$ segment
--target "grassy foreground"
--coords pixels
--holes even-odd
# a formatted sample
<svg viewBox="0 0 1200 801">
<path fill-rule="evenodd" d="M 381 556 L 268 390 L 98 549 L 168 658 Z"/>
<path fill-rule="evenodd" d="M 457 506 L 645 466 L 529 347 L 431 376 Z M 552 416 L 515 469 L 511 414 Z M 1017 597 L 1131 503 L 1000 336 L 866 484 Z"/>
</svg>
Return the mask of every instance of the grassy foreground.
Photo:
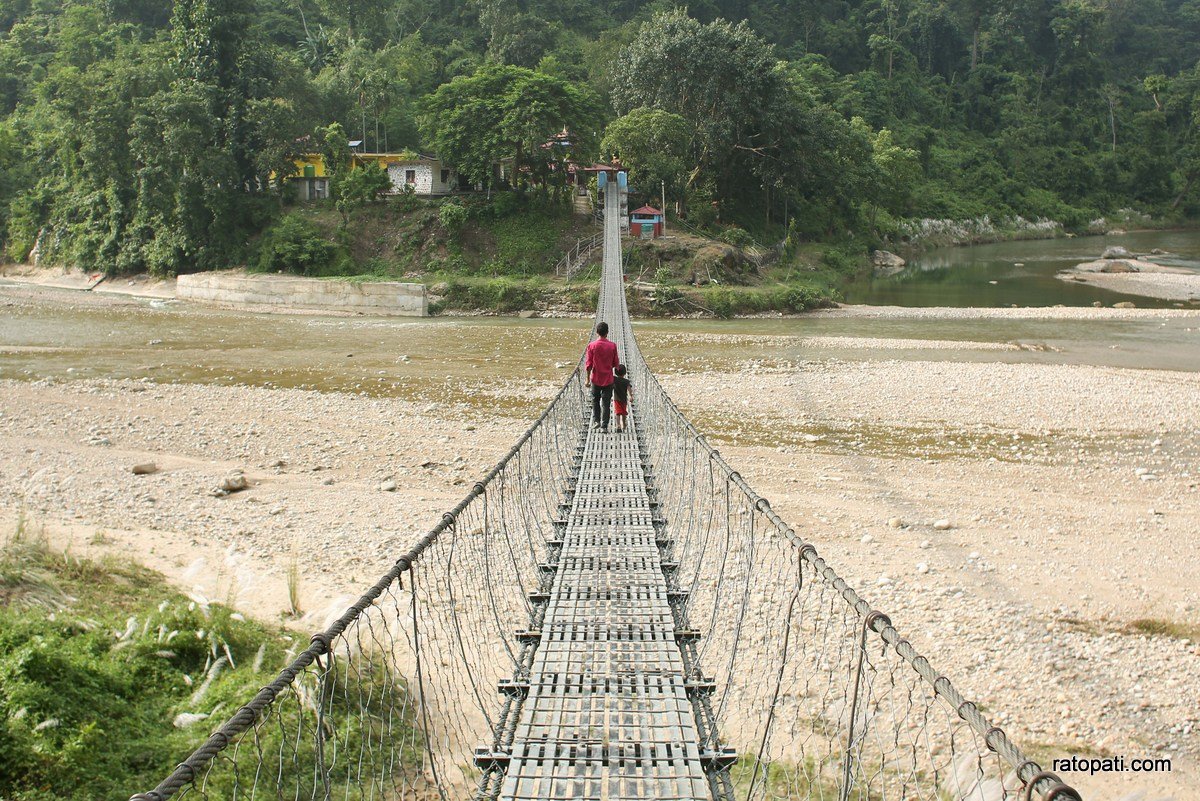
<svg viewBox="0 0 1200 801">
<path fill-rule="evenodd" d="M 294 650 L 308 645 L 282 628 L 248 620 L 225 605 L 187 597 L 168 586 L 160 575 L 123 559 L 90 560 L 52 549 L 43 530 L 22 520 L 0 543 L 0 797 L 9 801 L 120 798 L 154 787 L 167 773 L 276 674 Z M 259 744 L 268 755 L 286 730 L 295 734 L 302 705 L 292 704 L 276 725 L 262 727 Z M 314 760 L 310 744 L 292 742 L 292 754 L 301 770 Z M 214 774 L 207 789 L 220 797 L 229 777 Z M 356 733 L 339 731 L 338 735 L 345 743 Z"/>
</svg>

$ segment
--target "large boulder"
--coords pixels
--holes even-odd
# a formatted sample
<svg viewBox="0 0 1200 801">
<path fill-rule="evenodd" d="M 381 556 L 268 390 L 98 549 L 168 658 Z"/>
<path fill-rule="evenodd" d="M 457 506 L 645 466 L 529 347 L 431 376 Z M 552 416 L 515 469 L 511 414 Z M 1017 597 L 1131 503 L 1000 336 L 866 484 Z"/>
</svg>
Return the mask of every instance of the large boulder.
<svg viewBox="0 0 1200 801">
<path fill-rule="evenodd" d="M 1134 256 L 1125 248 L 1121 246 L 1108 246 L 1101 255 L 1101 259 L 1128 259 Z"/>
<path fill-rule="evenodd" d="M 901 272 L 905 269 L 906 263 L 904 259 L 893 253 L 881 250 L 875 250 L 872 256 L 872 261 L 875 275 L 884 277 L 894 275 Z"/>
<path fill-rule="evenodd" d="M 1103 259 L 1075 265 L 1074 271 L 1078 273 L 1130 273 L 1142 271 L 1139 265 L 1134 261 L 1126 259 Z"/>
<path fill-rule="evenodd" d="M 692 270 L 688 278 L 689 282 L 696 286 L 705 286 L 715 281 L 719 283 L 739 283 L 741 274 L 745 272 L 749 263 L 744 254 L 739 248 L 726 244 L 713 242 L 706 244 L 695 252 L 691 266 Z"/>
<path fill-rule="evenodd" d="M 1107 259 L 1099 272 L 1106 273 L 1134 273 L 1140 271 L 1138 265 L 1134 262 L 1124 259 Z"/>
</svg>

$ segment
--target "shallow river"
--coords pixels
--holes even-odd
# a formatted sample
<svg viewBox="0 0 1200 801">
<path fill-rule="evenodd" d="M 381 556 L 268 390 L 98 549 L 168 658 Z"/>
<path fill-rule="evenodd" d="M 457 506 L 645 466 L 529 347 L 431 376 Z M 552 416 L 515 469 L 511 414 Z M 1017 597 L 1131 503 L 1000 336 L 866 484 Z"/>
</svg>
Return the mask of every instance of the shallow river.
<svg viewBox="0 0 1200 801">
<path fill-rule="evenodd" d="M 1141 308 L 1173 307 L 1173 302 L 1120 294 L 1080 283 L 1062 281 L 1055 277 L 1058 272 L 1098 258 L 1107 246 L 1120 245 L 1135 253 L 1147 253 L 1156 248 L 1174 255 L 1156 261 L 1200 272 L 1200 231 L 1150 231 L 1118 235 L 1001 243 L 989 245 L 937 249 L 913 258 L 906 271 L 893 277 L 869 279 L 847 287 L 845 294 L 848 303 L 879 305 L 978 307 L 1011 306 L 1090 306 L 1097 301 L 1107 306 L 1119 301 L 1131 301 Z"/>
<path fill-rule="evenodd" d="M 270 315 L 218 310 L 169 301 L 128 300 L 97 302 L 66 290 L 30 301 L 0 284 L 0 379 L 149 378 L 156 381 L 257 385 L 355 392 L 437 402 L 460 400 L 484 387 L 517 382 L 559 381 L 572 369 L 587 338 L 589 321 L 498 318 L 439 318 L 418 320 Z M 1200 317 L 1132 320 L 1051 320 L 868 318 L 813 315 L 799 318 L 728 321 L 654 321 L 634 324 L 645 355 L 658 372 L 724 372 L 755 366 L 783 366 L 824 359 L 885 359 L 1076 363 L 1138 368 L 1200 370 Z M 1024 350 L 925 349 L 900 340 L 950 340 L 1024 344 Z M 882 340 L 864 348 L 854 341 L 862 336 Z M 531 397 L 531 409 L 542 402 Z"/>
</svg>

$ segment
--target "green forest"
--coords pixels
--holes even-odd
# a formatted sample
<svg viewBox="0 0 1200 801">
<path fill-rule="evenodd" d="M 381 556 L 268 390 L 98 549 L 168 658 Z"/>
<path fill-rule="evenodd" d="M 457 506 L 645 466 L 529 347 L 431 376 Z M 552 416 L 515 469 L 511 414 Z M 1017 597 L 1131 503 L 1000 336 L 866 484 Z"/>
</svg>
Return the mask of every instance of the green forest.
<svg viewBox="0 0 1200 801">
<path fill-rule="evenodd" d="M 851 242 L 860 250 L 904 238 L 916 219 L 1054 220 L 1069 230 L 1085 230 L 1091 220 L 1127 208 L 1166 222 L 1185 221 L 1197 212 L 1200 169 L 1200 0 L 707 0 L 686 5 L 622 0 L 182 0 L 0 0 L 0 243 L 9 262 L 39 261 L 94 271 L 167 275 L 272 261 L 271 243 L 286 242 L 285 264 L 327 259 L 336 243 L 314 241 L 310 224 L 289 215 L 292 202 L 281 181 L 302 152 L 329 152 L 342 235 L 380 190 L 380 175 L 338 164 L 348 139 L 362 139 L 366 150 L 434 152 L 488 190 L 486 203 L 447 204 L 437 231 L 452 238 L 470 214 L 496 219 L 532 203 L 541 212 L 565 203 L 563 163 L 619 156 L 646 200 L 665 194 L 692 227 L 714 233 L 740 228 L 764 243 Z M 495 179 L 500 159 L 514 164 L 515 187 Z M 565 127 L 571 133 L 569 150 L 542 146 Z"/>
</svg>

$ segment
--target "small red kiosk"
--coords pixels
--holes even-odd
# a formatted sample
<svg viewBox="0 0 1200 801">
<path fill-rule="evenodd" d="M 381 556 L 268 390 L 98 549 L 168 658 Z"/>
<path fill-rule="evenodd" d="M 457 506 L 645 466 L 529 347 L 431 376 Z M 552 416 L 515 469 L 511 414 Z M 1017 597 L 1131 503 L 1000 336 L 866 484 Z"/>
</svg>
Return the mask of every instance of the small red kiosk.
<svg viewBox="0 0 1200 801">
<path fill-rule="evenodd" d="M 664 212 L 647 205 L 630 212 L 630 232 L 633 236 L 644 239 L 657 238 L 663 235 Z"/>
</svg>

